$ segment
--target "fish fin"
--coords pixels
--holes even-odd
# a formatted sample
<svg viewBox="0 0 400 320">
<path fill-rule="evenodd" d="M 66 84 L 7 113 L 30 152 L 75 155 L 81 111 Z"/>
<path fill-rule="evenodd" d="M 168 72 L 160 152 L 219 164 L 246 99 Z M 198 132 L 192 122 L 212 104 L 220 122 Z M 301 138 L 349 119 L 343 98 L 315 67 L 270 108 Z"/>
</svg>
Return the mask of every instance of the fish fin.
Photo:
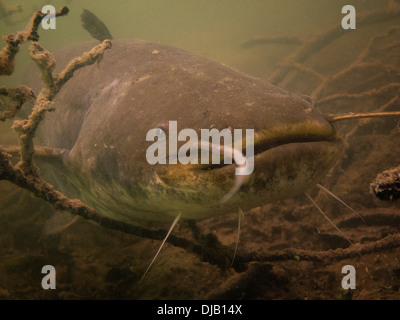
<svg viewBox="0 0 400 320">
<path fill-rule="evenodd" d="M 168 232 L 158 250 L 156 254 L 148 267 L 144 273 L 139 281 L 139 282 L 143 280 L 146 275 L 151 267 L 158 256 L 166 241 L 173 229 L 179 220 L 182 214 L 180 212 L 174 220 Z"/>
<path fill-rule="evenodd" d="M 322 210 L 312 198 L 306 191 L 304 194 L 315 207 L 328 221 L 341 235 L 352 245 L 353 244 L 352 241 L 347 238 L 341 229 L 337 227 L 337 225 L 332 222 L 329 218 Z"/>
<path fill-rule="evenodd" d="M 56 211 L 45 223 L 42 230 L 42 235 L 45 236 L 53 235 L 61 232 L 69 227 L 73 224 L 78 220 L 79 216 L 75 215 L 72 214 L 67 211 Z"/>
<path fill-rule="evenodd" d="M 365 219 L 356 211 L 348 205 L 346 203 L 333 193 L 331 191 L 319 184 L 315 185 L 320 189 L 322 190 L 335 199 L 345 206 L 358 216 L 364 223 L 366 223 Z"/>
<path fill-rule="evenodd" d="M 103 41 L 107 39 L 112 40 L 113 38 L 110 32 L 105 24 L 94 14 L 90 11 L 86 9 L 84 9 L 81 15 L 81 21 L 83 28 L 87 30 L 93 38 L 94 38 L 102 42 Z"/>
<path fill-rule="evenodd" d="M 238 229 L 236 242 L 235 246 L 234 253 L 230 267 L 231 266 L 232 268 L 235 259 L 239 242 L 240 238 L 241 222 L 244 218 L 244 214 L 241 208 L 239 208 L 238 213 Z"/>
</svg>

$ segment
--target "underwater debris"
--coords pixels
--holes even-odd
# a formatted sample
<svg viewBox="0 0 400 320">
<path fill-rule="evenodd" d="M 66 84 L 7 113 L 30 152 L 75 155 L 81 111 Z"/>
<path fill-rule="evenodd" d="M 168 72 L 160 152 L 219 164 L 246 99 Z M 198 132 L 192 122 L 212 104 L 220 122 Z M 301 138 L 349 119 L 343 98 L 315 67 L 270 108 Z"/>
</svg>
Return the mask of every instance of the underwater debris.
<svg viewBox="0 0 400 320">
<path fill-rule="evenodd" d="M 393 168 L 382 172 L 382 173 L 378 174 L 374 181 L 370 185 L 371 193 L 375 194 L 375 196 L 382 200 L 395 200 L 400 198 L 400 166 Z"/>
</svg>

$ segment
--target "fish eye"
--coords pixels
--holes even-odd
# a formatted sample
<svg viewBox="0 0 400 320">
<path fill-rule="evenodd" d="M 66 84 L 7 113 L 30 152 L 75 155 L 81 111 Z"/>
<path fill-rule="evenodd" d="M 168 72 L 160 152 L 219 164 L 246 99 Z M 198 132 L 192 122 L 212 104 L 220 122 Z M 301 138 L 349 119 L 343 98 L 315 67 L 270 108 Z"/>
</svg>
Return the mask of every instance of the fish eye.
<svg viewBox="0 0 400 320">
<path fill-rule="evenodd" d="M 302 99 L 312 104 L 313 104 L 313 102 L 310 96 L 302 94 L 300 95 Z"/>
</svg>

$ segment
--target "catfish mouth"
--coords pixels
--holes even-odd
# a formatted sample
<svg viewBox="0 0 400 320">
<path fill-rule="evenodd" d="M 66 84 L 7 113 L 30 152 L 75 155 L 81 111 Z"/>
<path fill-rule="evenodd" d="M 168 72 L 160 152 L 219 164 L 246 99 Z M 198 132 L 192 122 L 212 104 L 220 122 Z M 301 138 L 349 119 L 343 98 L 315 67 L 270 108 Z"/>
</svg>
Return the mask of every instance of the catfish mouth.
<svg viewBox="0 0 400 320">
<path fill-rule="evenodd" d="M 338 139 L 334 130 L 330 134 L 326 134 L 318 133 L 320 134 L 310 133 L 298 134 L 275 137 L 271 139 L 266 138 L 266 139 L 261 138 L 256 140 L 254 144 L 254 156 L 263 156 L 264 152 L 266 154 L 269 150 L 286 145 L 291 144 L 311 143 L 318 142 L 336 142 Z M 229 164 L 225 164 L 221 159 L 221 163 L 215 164 L 199 165 L 198 170 L 214 170 L 223 168 L 229 166 L 235 165 L 235 163 Z M 242 150 L 243 155 L 248 156 L 246 153 L 246 149 L 245 146 Z"/>
</svg>

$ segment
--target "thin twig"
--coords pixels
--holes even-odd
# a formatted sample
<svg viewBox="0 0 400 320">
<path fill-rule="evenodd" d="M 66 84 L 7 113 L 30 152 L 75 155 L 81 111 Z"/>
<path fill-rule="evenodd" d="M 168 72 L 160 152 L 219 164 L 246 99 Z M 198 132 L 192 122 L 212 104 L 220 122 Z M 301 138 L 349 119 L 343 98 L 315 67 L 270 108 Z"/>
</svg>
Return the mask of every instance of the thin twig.
<svg viewBox="0 0 400 320">
<path fill-rule="evenodd" d="M 327 45 L 344 35 L 343 29 L 334 26 L 334 27 L 308 42 L 306 42 L 292 55 L 286 58 L 279 68 L 274 72 L 270 79 L 271 82 L 278 84 L 283 80 L 294 67 L 293 63 L 303 63 L 309 56 L 318 52 Z M 378 23 L 392 19 L 398 19 L 400 16 L 400 10 L 397 6 L 393 8 L 385 8 L 362 14 L 357 17 L 357 27 Z"/>
<path fill-rule="evenodd" d="M 37 11 L 34 15 L 31 20 L 27 25 L 24 30 L 20 31 L 16 34 L 10 34 L 2 38 L 6 45 L 0 52 L 0 75 L 10 75 L 13 73 L 15 65 L 15 56 L 19 51 L 20 45 L 28 41 L 39 41 L 39 35 L 37 31 L 40 24 L 43 19 L 47 14 L 40 11 Z M 57 17 L 67 15 L 70 10 L 66 7 L 61 8 L 63 9 L 57 11 L 55 15 Z"/>
<path fill-rule="evenodd" d="M 36 175 L 37 171 L 34 166 L 33 161 L 34 147 L 33 138 L 35 137 L 37 129 L 44 117 L 46 112 L 55 110 L 55 106 L 52 100 L 67 81 L 72 78 L 73 74 L 76 70 L 85 66 L 93 64 L 101 59 L 105 50 L 111 48 L 111 43 L 108 39 L 87 52 L 80 57 L 73 59 L 62 72 L 60 76 L 52 76 L 55 64 L 51 54 L 40 46 L 38 42 L 33 42 L 30 49 L 31 56 L 37 64 L 41 71 L 42 79 L 46 87 L 39 94 L 37 98 L 36 103 L 28 120 L 18 120 L 14 122 L 13 128 L 16 132 L 18 136 L 20 147 L 20 161 L 17 166 L 27 173 Z"/>
</svg>

